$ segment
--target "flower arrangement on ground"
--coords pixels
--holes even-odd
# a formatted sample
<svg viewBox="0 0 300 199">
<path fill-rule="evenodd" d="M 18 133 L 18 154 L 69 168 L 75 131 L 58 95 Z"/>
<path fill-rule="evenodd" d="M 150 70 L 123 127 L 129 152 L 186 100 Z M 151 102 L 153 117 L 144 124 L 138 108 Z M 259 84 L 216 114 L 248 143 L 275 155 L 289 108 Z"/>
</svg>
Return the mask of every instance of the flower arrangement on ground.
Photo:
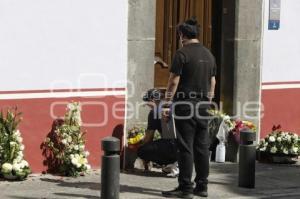
<svg viewBox="0 0 300 199">
<path fill-rule="evenodd" d="M 259 152 L 263 152 L 270 155 L 289 156 L 299 156 L 300 154 L 300 148 L 299 150 L 300 144 L 300 139 L 298 135 L 294 133 L 290 132 L 282 131 L 280 125 L 276 126 L 273 126 L 272 131 L 272 132 L 267 135 L 264 139 L 261 139 L 257 149 Z"/>
<path fill-rule="evenodd" d="M 81 109 L 80 104 L 76 102 L 73 102 L 67 105 L 67 111 L 64 118 L 62 124 L 58 125 L 55 130 L 53 136 L 47 137 L 44 144 L 52 154 L 58 164 L 58 172 L 63 175 L 70 176 L 74 176 L 82 175 L 86 172 L 91 168 L 88 163 L 88 158 L 89 152 L 85 150 L 85 143 L 84 134 L 86 133 L 81 130 Z"/>
<path fill-rule="evenodd" d="M 209 110 L 208 112 L 212 115 L 212 119 L 209 124 L 209 130 L 211 135 L 216 136 L 219 132 L 220 134 L 220 128 L 224 128 L 226 132 L 222 136 L 226 143 L 226 138 L 224 137 L 227 137 L 232 134 L 235 138 L 236 142 L 239 143 L 240 132 L 246 129 L 250 130 L 254 132 L 256 131 L 256 127 L 252 122 L 238 119 L 236 120 L 232 120 L 230 116 L 220 111 L 214 110 Z"/>
<path fill-rule="evenodd" d="M 240 141 L 240 132 L 243 130 L 249 130 L 253 132 L 256 132 L 256 127 L 253 122 L 242 120 L 237 120 L 233 122 L 234 126 L 234 127 L 231 132 L 232 132 L 232 133 L 235 138 L 237 143 L 241 142 Z"/>
<path fill-rule="evenodd" d="M 24 151 L 23 139 L 19 130 L 18 126 L 21 121 L 21 113 L 17 111 L 17 108 L 13 109 L 8 109 L 5 115 L 1 110 L 0 117 L 0 163 L 1 169 L 0 173 L 2 174 L 4 178 L 11 180 L 24 180 L 31 172 L 28 162 L 24 160 L 23 149 Z"/>
<path fill-rule="evenodd" d="M 145 135 L 145 128 L 140 127 L 136 127 L 136 126 L 128 130 L 127 139 L 128 147 L 135 150 L 139 147 L 141 142 L 143 139 Z"/>
<path fill-rule="evenodd" d="M 245 129 L 249 129 L 255 132 L 256 128 L 254 124 L 252 122 L 239 120 L 234 120 L 228 115 L 220 111 L 214 110 L 209 110 L 208 112 L 210 113 L 212 117 L 209 124 L 210 145 L 210 149 L 212 152 L 212 159 L 214 159 L 215 153 L 215 152 L 217 145 L 222 145 L 220 146 L 221 148 L 224 144 L 226 148 L 226 155 L 225 160 L 227 161 L 236 162 L 237 160 L 237 154 L 240 141 L 240 132 Z"/>
</svg>

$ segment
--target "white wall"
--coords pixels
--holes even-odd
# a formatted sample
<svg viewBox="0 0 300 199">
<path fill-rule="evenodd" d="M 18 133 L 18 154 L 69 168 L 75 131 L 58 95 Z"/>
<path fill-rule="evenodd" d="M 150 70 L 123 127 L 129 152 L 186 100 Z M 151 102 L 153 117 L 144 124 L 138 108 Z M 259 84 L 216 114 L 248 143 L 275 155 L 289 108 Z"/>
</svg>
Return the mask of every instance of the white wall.
<svg viewBox="0 0 300 199">
<path fill-rule="evenodd" d="M 300 0 L 281 0 L 281 15 L 280 30 L 268 30 L 269 4 L 269 0 L 265 0 L 265 11 L 264 24 L 263 47 L 263 56 L 262 79 L 262 83 L 271 82 L 281 82 L 300 81 L 300 21 L 299 23 L 300 15 Z"/>
<path fill-rule="evenodd" d="M 123 0 L 110 0 L 106 1 L 98 0 L 0 0 L 0 91 L 13 90 L 26 90 L 74 88 L 93 88 L 126 87 L 127 49 L 127 6 L 128 2 Z M 120 84 L 115 82 L 123 82 Z"/>
</svg>

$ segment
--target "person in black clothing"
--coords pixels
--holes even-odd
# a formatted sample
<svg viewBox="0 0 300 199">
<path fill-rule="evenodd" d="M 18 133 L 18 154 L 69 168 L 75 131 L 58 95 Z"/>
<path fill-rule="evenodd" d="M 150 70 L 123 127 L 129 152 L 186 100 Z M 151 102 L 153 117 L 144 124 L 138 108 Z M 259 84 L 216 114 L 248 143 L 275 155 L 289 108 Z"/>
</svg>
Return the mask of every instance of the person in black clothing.
<svg viewBox="0 0 300 199">
<path fill-rule="evenodd" d="M 176 53 L 173 59 L 166 94 L 166 103 L 169 105 L 172 99 L 172 104 L 171 108 L 175 118 L 175 123 L 177 131 L 177 141 L 179 152 L 178 158 L 179 170 L 179 175 L 178 179 L 179 185 L 175 190 L 162 192 L 163 196 L 175 198 L 191 198 L 195 195 L 208 197 L 207 188 L 209 169 L 209 146 L 208 123 L 209 114 L 207 110 L 211 105 L 211 101 L 214 95 L 216 68 L 215 59 L 209 50 L 199 43 L 198 37 L 199 27 L 196 20 L 193 18 L 177 26 L 177 31 L 181 41 L 182 47 Z M 195 189 L 191 180 L 193 169 L 193 165 L 195 165 L 196 176 L 194 180 L 196 184 Z M 164 114 L 165 118 L 168 119 L 168 110 Z"/>
<path fill-rule="evenodd" d="M 170 168 L 177 160 L 177 148 L 175 139 L 165 139 L 163 135 L 162 136 L 161 116 L 159 116 L 159 110 L 158 112 L 159 103 L 161 99 L 161 91 L 157 89 L 150 89 L 142 99 L 147 102 L 147 104 L 151 109 L 148 115 L 148 123 L 145 135 L 142 146 L 138 148 L 137 154 L 139 158 L 147 162 L 151 161 L 161 166 L 165 165 L 169 165 Z M 178 169 L 176 165 L 175 165 L 170 169 L 162 169 L 168 173 L 167 171 L 170 170 L 170 176 L 178 174 Z M 156 130 L 159 132 L 162 138 L 154 141 L 154 134 Z"/>
</svg>

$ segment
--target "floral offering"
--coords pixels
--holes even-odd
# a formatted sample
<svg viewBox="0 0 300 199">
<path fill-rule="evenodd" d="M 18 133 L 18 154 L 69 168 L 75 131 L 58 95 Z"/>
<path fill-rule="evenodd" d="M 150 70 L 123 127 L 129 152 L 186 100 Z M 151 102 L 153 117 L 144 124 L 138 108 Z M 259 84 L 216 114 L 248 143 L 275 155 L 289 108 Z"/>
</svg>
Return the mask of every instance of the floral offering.
<svg viewBox="0 0 300 199">
<path fill-rule="evenodd" d="M 127 140 L 128 140 L 128 144 L 131 145 L 139 144 L 143 139 L 145 135 L 145 129 L 143 128 L 134 127 L 128 131 Z"/>
<path fill-rule="evenodd" d="M 232 130 L 235 126 L 234 121 L 233 123 L 229 115 L 226 114 L 220 111 L 214 110 L 210 110 L 208 111 L 212 116 L 212 120 L 211 124 L 213 124 L 209 127 L 212 127 L 212 125 L 217 127 L 218 129 L 223 120 L 224 122 L 227 126 L 229 130 Z"/>
<path fill-rule="evenodd" d="M 272 131 L 272 132 L 267 135 L 264 139 L 260 140 L 260 142 L 257 148 L 258 151 L 263 152 L 270 154 L 284 155 L 299 156 L 300 154 L 299 145 L 300 147 L 300 139 L 298 135 L 294 133 L 281 130 L 281 126 L 279 125 L 277 126 L 273 126 Z"/>
<path fill-rule="evenodd" d="M 17 111 L 16 107 L 15 110 L 8 110 L 6 114 L 0 113 L 0 165 L 1 169 L 0 172 L 6 179 L 13 180 L 23 180 L 31 173 L 28 162 L 24 158 L 23 149 L 24 151 L 23 139 L 19 130 L 18 126 L 21 121 L 21 113 Z"/>
<path fill-rule="evenodd" d="M 256 132 L 256 126 L 251 122 L 249 121 L 237 120 L 232 123 L 234 123 L 234 127 L 231 131 L 235 138 L 238 143 L 240 142 L 240 132 L 243 130 L 251 130 L 252 132 Z"/>
<path fill-rule="evenodd" d="M 254 132 L 256 131 L 256 127 L 252 122 L 248 121 L 247 121 L 238 120 L 234 121 L 234 128 L 232 130 L 233 134 L 240 134 L 241 131 L 245 129 L 252 130 Z"/>
<path fill-rule="evenodd" d="M 81 129 L 81 108 L 79 103 L 74 102 L 67 105 L 67 111 L 65 115 L 64 120 L 62 124 L 57 126 L 54 132 L 54 136 L 46 138 L 45 145 L 52 154 L 56 162 L 58 162 L 58 167 L 60 174 L 68 176 L 77 176 L 84 173 L 88 171 L 92 167 L 88 164 L 88 160 L 89 152 L 85 148 L 85 144 L 84 133 Z"/>
</svg>

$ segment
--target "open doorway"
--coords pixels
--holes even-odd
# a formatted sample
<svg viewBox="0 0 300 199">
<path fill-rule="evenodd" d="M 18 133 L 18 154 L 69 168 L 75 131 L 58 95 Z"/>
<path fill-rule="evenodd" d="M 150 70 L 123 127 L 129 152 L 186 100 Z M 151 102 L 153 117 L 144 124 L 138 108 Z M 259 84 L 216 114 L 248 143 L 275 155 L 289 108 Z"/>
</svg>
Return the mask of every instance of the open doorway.
<svg viewBox="0 0 300 199">
<path fill-rule="evenodd" d="M 211 38 L 212 34 L 211 15 L 211 0 L 156 0 L 156 31 L 155 54 L 157 62 L 155 65 L 155 81 L 154 83 L 155 87 L 162 87 L 166 86 L 168 79 L 169 71 L 167 65 L 171 65 L 172 58 L 175 52 L 178 48 L 178 41 L 176 33 L 176 25 L 179 23 L 184 21 L 192 16 L 196 16 L 199 23 L 201 27 L 201 31 L 199 37 L 200 42 L 206 46 L 207 48 L 211 49 Z"/>
<path fill-rule="evenodd" d="M 169 75 L 169 68 L 174 54 L 179 47 L 178 39 L 176 33 L 176 25 L 193 16 L 196 17 L 201 27 L 201 31 L 199 35 L 200 42 L 209 49 L 210 49 L 216 58 L 216 62 L 218 67 L 217 78 L 217 83 L 215 101 L 219 104 L 221 100 L 225 112 L 231 114 L 233 107 L 233 98 L 234 64 L 234 44 L 235 4 L 234 0 L 160 0 L 156 0 L 156 30 L 155 53 L 155 61 L 156 59 L 154 78 L 154 86 L 160 88 L 166 87 Z"/>
</svg>

